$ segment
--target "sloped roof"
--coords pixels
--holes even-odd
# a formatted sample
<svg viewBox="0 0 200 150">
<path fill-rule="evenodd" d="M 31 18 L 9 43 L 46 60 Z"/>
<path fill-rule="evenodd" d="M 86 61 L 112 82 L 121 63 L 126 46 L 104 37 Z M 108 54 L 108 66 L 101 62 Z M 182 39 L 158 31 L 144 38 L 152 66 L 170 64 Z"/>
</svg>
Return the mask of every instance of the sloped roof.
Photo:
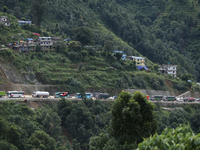
<svg viewBox="0 0 200 150">
<path fill-rule="evenodd" d="M 59 37 L 52 37 L 52 40 L 61 40 L 61 38 Z"/>
<path fill-rule="evenodd" d="M 28 41 L 33 41 L 33 39 L 31 38 L 27 38 Z"/>
<path fill-rule="evenodd" d="M 137 67 L 140 71 L 143 67 L 146 71 L 147 70 L 149 69 L 145 66 L 138 66 Z"/>
</svg>

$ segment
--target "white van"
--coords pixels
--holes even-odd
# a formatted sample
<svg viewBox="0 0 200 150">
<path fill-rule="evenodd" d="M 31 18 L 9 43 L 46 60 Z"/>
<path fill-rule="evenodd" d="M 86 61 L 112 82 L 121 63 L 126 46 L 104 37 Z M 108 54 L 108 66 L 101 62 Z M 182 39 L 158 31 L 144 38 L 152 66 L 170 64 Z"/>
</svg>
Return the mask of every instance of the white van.
<svg viewBox="0 0 200 150">
<path fill-rule="evenodd" d="M 49 96 L 49 92 L 45 91 L 36 91 L 32 93 L 32 97 L 36 98 L 37 96 L 37 98 L 41 97 L 44 98 L 48 98 Z"/>
</svg>

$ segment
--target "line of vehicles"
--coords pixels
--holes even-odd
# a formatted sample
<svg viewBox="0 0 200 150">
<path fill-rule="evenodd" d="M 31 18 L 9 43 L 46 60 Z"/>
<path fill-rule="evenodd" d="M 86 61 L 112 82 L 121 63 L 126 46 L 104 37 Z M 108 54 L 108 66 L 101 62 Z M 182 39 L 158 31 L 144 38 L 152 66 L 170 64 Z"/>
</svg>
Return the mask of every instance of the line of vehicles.
<svg viewBox="0 0 200 150">
<path fill-rule="evenodd" d="M 111 96 L 110 98 L 108 93 L 91 93 L 87 92 L 83 93 L 70 94 L 67 92 L 56 92 L 53 94 L 53 98 L 82 98 L 87 97 L 85 98 L 100 99 L 110 99 L 108 98 L 115 99 L 116 97 L 117 96 L 112 97 Z M 25 96 L 25 92 L 23 91 L 0 91 L 0 98 L 24 98 Z M 47 98 L 52 97 L 48 91 L 34 91 L 31 96 L 31 97 L 36 98 Z"/>
<path fill-rule="evenodd" d="M 154 101 L 171 101 L 175 102 L 173 101 L 182 102 L 200 102 L 200 98 L 188 97 L 182 98 L 184 97 L 177 97 L 177 98 L 174 96 L 167 96 L 157 95 L 153 95 L 155 96 L 151 96 L 149 99 L 149 100 Z"/>
<path fill-rule="evenodd" d="M 91 93 L 87 92 L 83 93 L 70 94 L 67 92 L 56 92 L 53 94 L 53 98 L 83 98 L 85 97 L 89 99 L 89 98 L 96 99 L 107 99 L 114 100 L 118 97 L 116 96 L 115 96 L 109 97 L 111 96 L 107 93 Z M 175 96 L 171 96 L 155 95 L 151 96 L 151 97 L 147 95 L 146 98 L 147 99 L 151 101 L 161 101 L 176 102 L 174 101 L 181 102 L 200 102 L 200 98 L 188 97 L 184 97 L 186 98 L 180 97 L 176 98 Z M 25 98 L 25 92 L 23 91 L 0 91 L 0 98 Z M 47 98 L 51 97 L 48 91 L 34 91 L 31 96 L 31 97 L 36 98 Z"/>
</svg>

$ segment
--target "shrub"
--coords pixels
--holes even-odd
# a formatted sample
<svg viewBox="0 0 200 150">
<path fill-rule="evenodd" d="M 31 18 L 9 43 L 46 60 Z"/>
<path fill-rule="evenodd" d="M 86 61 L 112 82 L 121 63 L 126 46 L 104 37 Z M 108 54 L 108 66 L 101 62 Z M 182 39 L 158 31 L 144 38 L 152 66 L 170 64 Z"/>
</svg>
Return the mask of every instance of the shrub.
<svg viewBox="0 0 200 150">
<path fill-rule="evenodd" d="M 65 43 L 63 42 L 59 42 L 55 43 L 55 49 L 57 53 L 61 53 L 65 51 L 66 49 L 67 48 Z"/>
<path fill-rule="evenodd" d="M 69 59 L 74 62 L 80 61 L 81 59 L 81 54 L 76 53 L 78 52 L 70 51 L 69 54 Z"/>
</svg>

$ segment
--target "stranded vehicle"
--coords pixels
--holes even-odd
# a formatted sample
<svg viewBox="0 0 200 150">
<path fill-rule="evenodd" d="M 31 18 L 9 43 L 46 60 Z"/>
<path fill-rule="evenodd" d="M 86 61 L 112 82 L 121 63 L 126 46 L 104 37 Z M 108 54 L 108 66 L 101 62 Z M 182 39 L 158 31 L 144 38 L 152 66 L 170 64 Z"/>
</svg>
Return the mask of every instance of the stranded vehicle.
<svg viewBox="0 0 200 150">
<path fill-rule="evenodd" d="M 54 94 L 54 98 L 58 98 L 69 97 L 69 96 L 68 92 L 55 92 Z"/>
<path fill-rule="evenodd" d="M 32 97 L 36 98 L 37 96 L 37 98 L 41 97 L 44 98 L 48 98 L 49 96 L 49 92 L 45 91 L 36 91 L 32 93 Z"/>
<path fill-rule="evenodd" d="M 8 98 L 18 98 L 25 97 L 25 92 L 23 91 L 7 91 L 7 93 L 6 93 Z"/>
</svg>

